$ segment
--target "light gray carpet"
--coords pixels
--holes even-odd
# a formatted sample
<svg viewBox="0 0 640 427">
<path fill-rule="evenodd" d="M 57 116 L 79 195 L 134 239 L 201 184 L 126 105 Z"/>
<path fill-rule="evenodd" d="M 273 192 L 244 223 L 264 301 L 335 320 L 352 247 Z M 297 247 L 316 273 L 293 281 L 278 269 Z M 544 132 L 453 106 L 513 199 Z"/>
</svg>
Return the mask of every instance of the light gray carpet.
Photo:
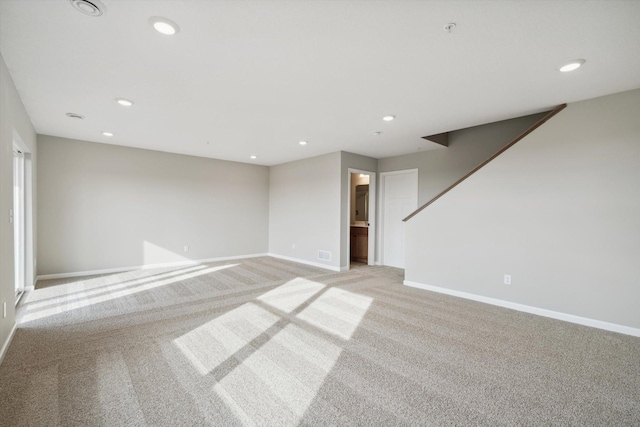
<svg viewBox="0 0 640 427">
<path fill-rule="evenodd" d="M 339 274 L 267 257 L 194 266 L 40 282 L 37 289 L 25 296 L 20 308 L 21 323 L 0 371 L 0 425 L 5 426 L 51 426 L 346 425 L 577 425 L 640 426 L 640 339 L 567 323 L 402 286 L 402 270 L 378 267 L 360 267 Z"/>
</svg>

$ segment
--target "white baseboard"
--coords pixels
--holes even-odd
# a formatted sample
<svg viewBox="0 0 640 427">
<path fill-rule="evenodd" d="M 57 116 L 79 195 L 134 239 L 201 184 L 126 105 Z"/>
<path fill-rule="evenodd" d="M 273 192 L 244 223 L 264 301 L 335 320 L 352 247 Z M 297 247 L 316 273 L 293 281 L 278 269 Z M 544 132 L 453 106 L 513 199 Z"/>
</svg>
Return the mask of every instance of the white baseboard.
<svg viewBox="0 0 640 427">
<path fill-rule="evenodd" d="M 151 269 L 155 268 L 172 267 L 188 266 L 211 262 L 223 261 L 268 256 L 265 252 L 260 254 L 254 254 L 234 256 L 182 261 L 166 263 L 152 264 L 148 264 L 136 266 L 114 268 L 86 271 L 38 275 L 36 278 L 36 283 L 40 280 L 56 279 L 61 278 L 66 278 L 104 274 L 109 274 L 136 270 Z"/>
<path fill-rule="evenodd" d="M 334 266 L 327 265 L 314 262 L 296 258 L 281 255 L 277 254 L 270 253 L 266 255 L 272 257 L 303 264 L 308 265 L 339 272 L 342 271 L 342 267 Z"/>
<path fill-rule="evenodd" d="M 4 359 L 5 355 L 14 336 L 17 329 L 17 322 L 15 322 L 13 327 L 7 339 L 3 345 L 0 351 L 0 365 L 1 365 Z"/>
<path fill-rule="evenodd" d="M 601 329 L 633 336 L 640 337 L 640 329 L 569 314 L 526 305 L 498 299 L 440 287 L 404 280 L 404 285 L 412 287 L 449 295 L 516 310 L 546 317 Z"/>
</svg>

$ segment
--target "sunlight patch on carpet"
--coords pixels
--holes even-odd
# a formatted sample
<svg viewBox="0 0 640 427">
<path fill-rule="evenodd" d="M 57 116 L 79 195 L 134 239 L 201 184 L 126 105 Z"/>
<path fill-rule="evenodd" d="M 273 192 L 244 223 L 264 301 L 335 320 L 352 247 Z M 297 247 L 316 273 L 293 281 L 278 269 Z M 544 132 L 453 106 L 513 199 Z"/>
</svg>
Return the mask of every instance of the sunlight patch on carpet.
<svg viewBox="0 0 640 427">
<path fill-rule="evenodd" d="M 372 303 L 372 298 L 302 278 L 297 278 L 265 293 L 252 302 L 244 304 L 173 340 L 176 346 L 203 377 L 210 376 L 212 390 L 241 421 L 262 420 L 268 422 L 269 413 L 275 410 L 287 419 L 277 420 L 286 424 L 299 422 L 313 402 L 344 349 L 342 343 L 350 339 Z"/>
<path fill-rule="evenodd" d="M 173 341 L 174 343 L 201 374 L 205 375 L 221 364 L 278 321 L 279 317 L 251 303 L 247 303 L 212 320 L 202 325 Z M 260 327 L 255 329 L 249 334 L 242 337 L 238 336 L 237 330 L 248 323 L 248 319 L 253 319 L 254 322 L 259 323 Z"/>
<path fill-rule="evenodd" d="M 136 285 L 129 283 L 124 288 L 111 292 L 108 287 L 105 291 L 104 287 L 102 291 L 107 293 L 63 304 L 57 304 L 51 308 L 34 309 L 34 312 L 29 306 L 26 313 L 21 320 L 21 323 L 26 323 L 44 318 L 97 304 L 160 287 L 192 278 L 208 274 L 236 266 L 239 264 L 229 264 L 227 265 L 204 268 L 204 266 L 198 270 L 159 280 L 155 279 L 140 286 L 132 287 Z M 140 280 L 144 283 L 144 278 Z"/>
<path fill-rule="evenodd" d="M 126 273 L 119 274 L 109 278 L 115 282 L 111 284 L 97 287 L 91 287 L 86 285 L 87 281 L 80 280 L 80 284 L 85 288 L 74 287 L 71 291 L 75 295 L 70 295 L 66 293 L 51 297 L 47 300 L 38 299 L 39 292 L 53 288 L 38 289 L 32 292 L 33 298 L 30 294 L 29 302 L 25 304 L 27 313 L 58 304 L 61 299 L 66 303 L 70 303 L 101 294 L 131 288 L 135 286 L 149 282 L 153 282 L 174 276 L 180 275 L 194 271 L 203 269 L 207 266 L 199 265 L 192 267 L 170 271 L 165 273 L 142 277 L 132 280 L 123 280 L 121 279 Z M 32 302 L 35 297 L 36 300 Z"/>
<path fill-rule="evenodd" d="M 318 328 L 343 339 L 348 340 L 356 329 L 372 302 L 372 298 L 350 292 L 337 288 L 331 288 L 301 312 L 297 317 Z"/>
<path fill-rule="evenodd" d="M 316 294 L 327 286 L 326 285 L 303 278 L 296 278 L 258 297 L 257 300 L 261 301 L 286 313 L 290 313 Z"/>
</svg>

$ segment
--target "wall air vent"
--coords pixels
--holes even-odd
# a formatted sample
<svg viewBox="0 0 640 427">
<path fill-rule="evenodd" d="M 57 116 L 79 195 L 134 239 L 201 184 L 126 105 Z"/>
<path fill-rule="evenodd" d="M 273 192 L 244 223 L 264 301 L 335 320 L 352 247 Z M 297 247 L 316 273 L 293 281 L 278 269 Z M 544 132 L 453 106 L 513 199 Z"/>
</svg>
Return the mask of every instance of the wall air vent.
<svg viewBox="0 0 640 427">
<path fill-rule="evenodd" d="M 106 7 L 98 0 L 70 0 L 71 5 L 77 10 L 84 14 L 89 16 L 98 17 L 102 15 L 106 12 Z"/>
<path fill-rule="evenodd" d="M 327 251 L 319 250 L 318 253 L 318 259 L 320 260 L 327 261 L 331 261 L 331 252 Z"/>
</svg>

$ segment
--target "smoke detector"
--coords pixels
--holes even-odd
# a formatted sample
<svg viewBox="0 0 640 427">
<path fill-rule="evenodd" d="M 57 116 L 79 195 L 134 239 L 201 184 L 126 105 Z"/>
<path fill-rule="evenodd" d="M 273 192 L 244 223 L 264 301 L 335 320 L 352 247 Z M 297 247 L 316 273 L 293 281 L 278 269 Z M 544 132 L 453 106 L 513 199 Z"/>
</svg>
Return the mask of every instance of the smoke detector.
<svg viewBox="0 0 640 427">
<path fill-rule="evenodd" d="M 102 15 L 106 12 L 106 8 L 103 3 L 98 0 L 70 0 L 71 5 L 77 10 L 82 13 L 86 15 L 94 17 L 98 17 Z"/>
<path fill-rule="evenodd" d="M 452 33 L 456 27 L 456 23 L 450 22 L 452 23 L 449 23 L 444 26 L 444 30 L 449 33 Z"/>
</svg>

